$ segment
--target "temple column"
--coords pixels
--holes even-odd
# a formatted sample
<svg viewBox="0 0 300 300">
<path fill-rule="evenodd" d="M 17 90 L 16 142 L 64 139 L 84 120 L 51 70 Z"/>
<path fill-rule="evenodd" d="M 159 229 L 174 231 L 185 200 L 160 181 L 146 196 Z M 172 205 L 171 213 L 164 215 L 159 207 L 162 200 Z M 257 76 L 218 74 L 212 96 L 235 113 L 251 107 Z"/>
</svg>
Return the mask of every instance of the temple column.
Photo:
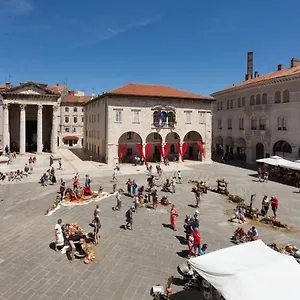
<svg viewBox="0 0 300 300">
<path fill-rule="evenodd" d="M 178 152 L 178 162 L 182 163 L 180 162 L 182 162 L 182 157 L 180 153 L 182 153 L 182 147 L 183 143 L 181 142 L 179 142 L 180 152 L 179 154 Z"/>
<path fill-rule="evenodd" d="M 57 133 L 58 129 L 57 118 L 58 120 L 57 114 L 58 110 L 58 106 L 54 105 L 53 108 L 53 112 L 52 127 L 51 144 L 51 151 L 54 155 L 57 151 Z"/>
<path fill-rule="evenodd" d="M 43 107 L 42 105 L 38 105 L 37 118 L 37 153 L 40 154 L 42 153 L 43 147 Z"/>
<path fill-rule="evenodd" d="M 26 105 L 22 104 L 20 106 L 20 140 L 19 144 L 20 146 L 19 153 L 21 154 L 25 154 L 26 148 L 26 109 L 25 111 Z"/>
<path fill-rule="evenodd" d="M 3 104 L 3 154 L 5 154 L 5 152 L 4 150 L 6 146 L 10 147 L 9 142 L 9 104 L 5 104 L 7 103 Z"/>
</svg>

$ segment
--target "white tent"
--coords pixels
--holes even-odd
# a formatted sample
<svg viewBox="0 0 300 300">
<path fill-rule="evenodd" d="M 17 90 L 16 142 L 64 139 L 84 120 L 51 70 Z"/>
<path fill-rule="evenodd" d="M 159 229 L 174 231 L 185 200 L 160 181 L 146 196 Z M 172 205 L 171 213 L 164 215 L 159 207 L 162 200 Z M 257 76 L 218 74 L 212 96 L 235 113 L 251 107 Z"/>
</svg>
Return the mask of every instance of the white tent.
<svg viewBox="0 0 300 300">
<path fill-rule="evenodd" d="M 283 162 L 280 166 L 288 169 L 299 171 L 300 169 L 300 163 L 296 161 L 297 162 L 288 161 L 287 162 Z"/>
<path fill-rule="evenodd" d="M 189 262 L 195 271 L 198 273 L 218 290 L 226 300 L 251 300 L 255 299 L 260 300 L 270 300 L 297 299 L 299 296 L 300 270 L 300 266 L 293 257 L 279 253 L 271 249 L 260 240 L 247 243 L 222 249 L 199 257 L 190 259 Z"/>
<path fill-rule="evenodd" d="M 256 162 L 261 163 L 270 164 L 268 165 L 277 166 L 283 166 L 281 165 L 286 164 L 290 162 L 290 161 L 284 159 L 278 156 L 272 156 L 268 158 L 264 158 L 256 160 Z"/>
</svg>

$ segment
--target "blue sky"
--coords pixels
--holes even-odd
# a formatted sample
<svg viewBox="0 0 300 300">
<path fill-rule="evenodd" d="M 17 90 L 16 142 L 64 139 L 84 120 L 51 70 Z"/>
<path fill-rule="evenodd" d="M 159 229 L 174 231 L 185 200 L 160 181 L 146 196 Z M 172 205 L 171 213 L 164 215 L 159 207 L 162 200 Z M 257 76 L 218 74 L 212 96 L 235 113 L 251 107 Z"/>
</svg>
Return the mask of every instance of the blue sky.
<svg viewBox="0 0 300 300">
<path fill-rule="evenodd" d="M 96 94 L 113 89 L 130 82 L 139 83 L 162 84 L 205 95 L 243 80 L 246 72 L 246 59 L 247 51 L 254 51 L 254 70 L 262 74 L 274 71 L 281 62 L 287 68 L 292 57 L 300 57 L 299 20 L 300 1 L 294 0 L 279 1 L 261 0 L 244 1 L 238 0 L 222 1 L 218 0 L 212 1 L 188 0 L 184 1 L 158 0 L 145 1 L 121 0 L 88 0 L 84 1 L 74 0 L 0 0 L 0 83 L 7 81 L 10 73 L 12 84 L 29 80 L 50 84 L 63 83 L 67 80 L 70 89 L 80 89 L 91 95 L 93 88 Z"/>
</svg>

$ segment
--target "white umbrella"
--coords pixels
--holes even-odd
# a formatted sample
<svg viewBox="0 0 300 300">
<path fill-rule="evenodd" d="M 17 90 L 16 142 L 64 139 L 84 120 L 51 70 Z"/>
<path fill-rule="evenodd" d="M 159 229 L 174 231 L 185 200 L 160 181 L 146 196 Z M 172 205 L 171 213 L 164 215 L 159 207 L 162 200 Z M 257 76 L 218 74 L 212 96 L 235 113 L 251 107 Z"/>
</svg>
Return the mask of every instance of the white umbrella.
<svg viewBox="0 0 300 300">
<path fill-rule="evenodd" d="M 264 158 L 256 160 L 257 161 L 255 162 L 268 164 L 274 166 L 280 166 L 288 163 L 291 161 L 286 160 L 281 157 L 277 156 L 272 156 L 268 158 Z"/>
</svg>

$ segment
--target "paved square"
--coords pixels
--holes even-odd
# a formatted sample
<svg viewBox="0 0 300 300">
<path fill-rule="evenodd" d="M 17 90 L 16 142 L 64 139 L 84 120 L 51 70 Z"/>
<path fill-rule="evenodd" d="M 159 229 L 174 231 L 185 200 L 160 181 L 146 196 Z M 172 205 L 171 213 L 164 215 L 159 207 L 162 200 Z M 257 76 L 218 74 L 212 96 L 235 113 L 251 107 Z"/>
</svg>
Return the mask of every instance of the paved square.
<svg viewBox="0 0 300 300">
<path fill-rule="evenodd" d="M 180 243 L 183 233 L 183 221 L 186 214 L 192 214 L 195 210 L 187 205 L 196 203 L 191 190 L 192 185 L 186 182 L 190 179 L 206 180 L 211 186 L 216 185 L 216 179 L 225 178 L 229 183 L 229 193 L 242 195 L 250 200 L 250 194 L 257 192 L 256 207 L 260 207 L 260 203 L 263 195 L 276 195 L 280 200 L 278 215 L 282 221 L 294 226 L 300 228 L 299 212 L 300 206 L 300 196 L 295 188 L 272 182 L 266 184 L 256 182 L 255 177 L 249 176 L 253 171 L 215 163 L 211 164 L 195 163 L 180 165 L 183 175 L 184 184 L 176 186 L 176 194 L 170 194 L 169 198 L 179 209 L 178 231 L 174 232 L 162 225 L 169 223 L 169 208 L 159 206 L 157 210 L 140 209 L 134 216 L 134 232 L 119 229 L 125 222 L 125 211 L 132 203 L 132 199 L 123 196 L 123 210 L 115 213 L 111 208 L 117 203 L 114 196 L 100 202 L 102 227 L 101 238 L 96 261 L 88 265 L 78 262 L 70 263 L 65 256 L 50 249 L 49 245 L 54 239 L 54 226 L 58 219 L 62 218 L 64 223 L 77 222 L 87 230 L 92 217 L 94 204 L 77 207 L 62 208 L 49 217 L 44 216 L 46 209 L 54 200 L 58 185 L 54 186 L 42 187 L 37 183 L 38 175 L 34 179 L 0 186 L 3 199 L 0 203 L 1 219 L 0 230 L 1 236 L 0 259 L 0 299 L 56 299 L 96 299 L 131 300 L 151 299 L 149 292 L 151 287 L 156 284 L 164 284 L 170 275 L 178 276 L 176 266 L 186 260 L 180 256 L 187 246 Z M 229 239 L 236 225 L 228 222 L 223 210 L 235 207 L 219 194 L 209 193 L 204 197 L 200 207 L 200 219 L 201 241 L 208 243 L 210 251 L 232 245 Z M 266 243 L 272 242 L 297 244 L 299 234 L 285 233 L 263 227 L 258 229 L 261 237 Z M 125 183 L 128 178 L 136 179 L 139 185 L 146 183 L 145 167 L 124 167 L 119 177 L 119 187 L 125 188 Z M 96 167 L 92 174 L 92 189 L 97 190 L 100 184 L 109 192 L 113 189 L 110 181 L 112 172 L 104 167 Z M 187 294 L 180 292 L 183 287 L 175 286 L 173 299 L 187 299 Z M 68 184 L 71 184 L 71 174 L 62 173 Z M 178 166 L 173 165 L 164 173 L 169 175 Z M 81 180 L 84 176 L 86 171 L 82 171 Z M 71 172 L 76 169 L 75 162 Z M 200 292 L 197 299 L 201 299 Z"/>
</svg>

